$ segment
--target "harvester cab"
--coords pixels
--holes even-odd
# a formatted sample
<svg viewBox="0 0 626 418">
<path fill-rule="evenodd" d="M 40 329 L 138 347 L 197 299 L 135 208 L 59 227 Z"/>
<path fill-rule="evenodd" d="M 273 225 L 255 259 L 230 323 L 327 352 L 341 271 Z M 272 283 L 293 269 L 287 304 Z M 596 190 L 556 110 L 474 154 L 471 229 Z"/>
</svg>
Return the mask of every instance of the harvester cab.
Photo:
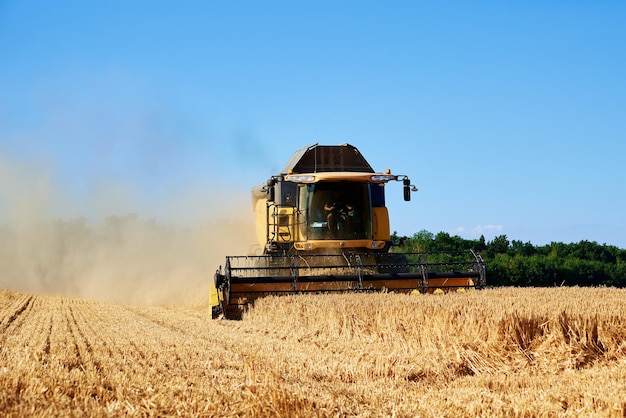
<svg viewBox="0 0 626 418">
<path fill-rule="evenodd" d="M 392 174 L 390 170 L 375 172 L 358 150 L 353 145 L 323 146 L 314 144 L 296 152 L 279 174 L 273 176 L 265 183 L 252 188 L 252 199 L 256 217 L 256 235 L 263 254 L 227 257 L 224 267 L 216 271 L 212 301 L 214 317 L 224 315 L 228 318 L 238 318 L 247 305 L 262 296 L 312 292 L 375 291 L 426 292 L 437 289 L 455 290 L 486 285 L 484 262 L 478 253 L 437 255 L 429 266 L 429 254 L 389 252 L 392 246 L 388 211 L 385 202 L 385 185 L 392 181 L 402 181 L 404 200 L 409 201 L 416 188 L 407 176 Z"/>
</svg>

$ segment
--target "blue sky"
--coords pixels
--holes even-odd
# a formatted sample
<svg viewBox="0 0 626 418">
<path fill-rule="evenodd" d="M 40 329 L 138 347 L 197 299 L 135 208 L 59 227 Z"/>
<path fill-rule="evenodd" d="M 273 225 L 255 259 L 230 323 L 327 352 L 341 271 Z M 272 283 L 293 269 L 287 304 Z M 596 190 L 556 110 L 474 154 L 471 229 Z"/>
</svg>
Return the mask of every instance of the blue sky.
<svg viewBox="0 0 626 418">
<path fill-rule="evenodd" d="M 169 205 L 183 190 L 208 196 L 206 212 L 211 214 L 211 195 L 220 188 L 248 198 L 250 188 L 280 170 L 294 151 L 312 143 L 332 144 L 351 143 L 359 148 L 374 168 L 409 175 L 420 190 L 409 204 L 402 201 L 401 185 L 391 184 L 387 193 L 393 229 L 408 236 L 422 229 L 474 238 L 501 235 L 539 245 L 553 241 L 576 242 L 584 239 L 626 248 L 626 175 L 622 166 L 626 153 L 626 8 L 624 1 L 470 2 L 348 2 L 72 1 L 37 2 L 0 0 L 0 163 L 6 167 L 0 176 L 45 176 L 51 209 L 63 205 L 62 216 L 92 215 L 95 200 L 112 199 L 109 211 L 167 218 Z M 6 191 L 12 181 L 31 189 L 42 180 L 3 179 L 0 183 L 0 211 L 8 212 L 15 195 Z M 106 194 L 111 188 L 122 188 L 125 192 Z"/>
</svg>

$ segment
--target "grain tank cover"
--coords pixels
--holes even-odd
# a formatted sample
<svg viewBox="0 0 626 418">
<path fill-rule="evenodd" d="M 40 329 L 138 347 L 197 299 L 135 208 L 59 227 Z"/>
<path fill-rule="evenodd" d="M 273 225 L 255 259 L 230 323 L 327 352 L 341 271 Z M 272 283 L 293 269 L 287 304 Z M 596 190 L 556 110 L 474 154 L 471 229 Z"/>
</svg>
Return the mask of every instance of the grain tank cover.
<svg viewBox="0 0 626 418">
<path fill-rule="evenodd" d="M 281 173 L 285 174 L 290 171 L 295 174 L 304 173 L 331 172 L 363 172 L 374 173 L 373 169 L 358 150 L 357 148 L 349 144 L 336 145 L 330 146 L 314 144 L 298 151 L 294 154 L 283 169 Z"/>
</svg>

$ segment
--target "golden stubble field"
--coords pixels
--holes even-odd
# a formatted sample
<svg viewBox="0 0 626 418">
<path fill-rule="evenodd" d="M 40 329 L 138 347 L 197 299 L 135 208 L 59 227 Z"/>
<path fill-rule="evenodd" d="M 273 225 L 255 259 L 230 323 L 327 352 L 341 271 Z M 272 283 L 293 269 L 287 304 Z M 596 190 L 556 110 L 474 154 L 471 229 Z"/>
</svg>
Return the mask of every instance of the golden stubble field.
<svg viewBox="0 0 626 418">
<path fill-rule="evenodd" d="M 165 307 L 120 305 L 60 296 L 23 294 L 3 289 L 0 293 L 0 413 L 4 416 L 430 416 L 626 416 L 626 290 L 607 288 L 504 289 L 441 295 L 361 294 L 337 295 L 312 295 L 263 299 L 240 321 L 210 320 L 208 307 Z"/>
</svg>

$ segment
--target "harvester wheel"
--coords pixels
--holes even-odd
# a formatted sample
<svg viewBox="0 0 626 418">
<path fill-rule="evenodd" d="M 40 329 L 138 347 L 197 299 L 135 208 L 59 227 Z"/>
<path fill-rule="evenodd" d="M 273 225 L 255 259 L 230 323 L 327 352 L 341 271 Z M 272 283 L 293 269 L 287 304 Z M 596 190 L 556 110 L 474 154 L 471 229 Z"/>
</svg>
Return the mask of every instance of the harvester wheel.
<svg viewBox="0 0 626 418">
<path fill-rule="evenodd" d="M 225 305 L 224 308 L 224 318 L 230 320 L 241 320 L 243 315 L 243 309 L 244 308 L 239 305 Z"/>
<path fill-rule="evenodd" d="M 217 305 L 219 306 L 213 306 L 212 309 L 212 319 L 220 319 L 224 316 L 223 313 L 221 306 L 222 305 Z"/>
</svg>

